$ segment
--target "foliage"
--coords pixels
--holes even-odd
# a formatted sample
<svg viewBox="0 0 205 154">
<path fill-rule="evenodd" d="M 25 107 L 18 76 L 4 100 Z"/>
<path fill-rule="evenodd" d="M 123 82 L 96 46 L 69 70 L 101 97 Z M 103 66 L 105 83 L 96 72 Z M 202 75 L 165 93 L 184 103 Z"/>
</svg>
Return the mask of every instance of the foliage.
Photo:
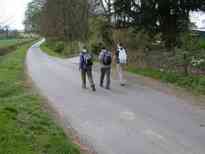
<svg viewBox="0 0 205 154">
<path fill-rule="evenodd" d="M 27 32 L 33 32 L 38 33 L 40 32 L 40 28 L 41 16 L 43 4 L 44 3 L 43 0 L 32 0 L 28 5 L 25 15 L 25 22 L 24 20 L 25 30 Z"/>
<path fill-rule="evenodd" d="M 114 3 L 115 16 L 117 24 L 118 21 L 126 23 L 125 25 L 134 26 L 135 28 L 146 29 L 151 35 L 157 33 L 162 33 L 162 37 L 165 44 L 168 48 L 176 46 L 177 38 L 181 32 L 187 31 L 190 24 L 189 15 L 190 11 L 203 10 L 205 9 L 205 4 L 204 0 L 192 0 L 188 1 L 180 0 L 167 0 L 169 1 L 161 0 L 124 0 L 115 0 Z"/>
<path fill-rule="evenodd" d="M 49 55 L 52 56 L 59 57 L 63 58 L 64 56 L 62 51 L 60 52 L 55 52 L 55 50 L 51 48 L 53 48 L 53 43 L 51 43 L 47 41 L 45 42 L 42 44 L 41 43 L 41 47 L 40 45 L 41 49 Z"/>
<path fill-rule="evenodd" d="M 62 41 L 52 40 L 48 40 L 46 41 L 41 45 L 41 49 L 49 55 L 57 57 L 59 57 L 63 58 L 68 57 L 72 55 L 77 54 L 79 53 L 78 42 L 71 42 L 67 43 Z"/>
<path fill-rule="evenodd" d="M 53 38 L 60 39 L 64 41 L 70 41 L 85 40 L 87 36 L 88 26 L 88 4 L 87 0 L 74 0 L 76 1 L 70 0 L 47 0 L 44 5 L 42 10 L 41 31 L 44 36 L 48 38 Z"/>
<path fill-rule="evenodd" d="M 1 57 L 0 62 L 0 103 L 0 142 L 0 153 L 3 154 L 9 153 L 10 154 L 43 154 L 41 153 L 57 154 L 61 153 L 68 154 L 79 154 L 79 148 L 72 144 L 71 140 L 67 139 L 62 129 L 56 126 L 56 124 L 50 119 L 48 114 L 42 111 L 42 107 L 41 100 L 37 94 L 29 88 L 29 84 L 24 81 L 24 59 L 26 55 L 26 51 L 31 44 L 21 47 L 16 51 L 11 53 L 5 56 Z"/>
<path fill-rule="evenodd" d="M 205 77 L 203 76 L 188 76 L 183 74 L 179 74 L 175 72 L 168 72 L 164 70 L 153 69 L 147 68 L 142 69 L 138 68 L 128 68 L 128 71 L 132 73 L 141 75 L 151 77 L 155 79 L 157 79 L 161 80 L 165 82 L 171 83 L 176 85 L 182 87 L 198 92 L 202 93 L 200 94 L 205 94 Z"/>
<path fill-rule="evenodd" d="M 60 41 L 56 43 L 55 46 L 54 51 L 60 53 L 65 49 L 65 43 L 61 41 Z"/>
<path fill-rule="evenodd" d="M 66 41 L 85 40 L 87 36 L 88 26 L 88 4 L 87 0 L 74 0 L 76 1 L 70 0 L 32 0 L 28 5 L 28 7 L 25 15 L 26 19 L 24 23 L 26 31 L 31 32 L 41 33 L 44 37 L 51 38 L 60 39 L 64 41 Z"/>
<path fill-rule="evenodd" d="M 153 41 L 145 30 L 141 30 L 136 33 L 133 32 L 133 29 L 130 29 L 129 31 L 128 42 L 128 46 L 132 48 L 139 49 L 145 50 L 144 51 L 150 47 Z"/>
<path fill-rule="evenodd" d="M 111 30 L 107 21 L 104 17 L 90 17 L 89 22 L 89 28 L 88 39 L 87 43 L 91 50 L 94 54 L 98 54 L 103 45 L 109 48 L 113 45 L 112 34 L 112 30 Z"/>
<path fill-rule="evenodd" d="M 190 66 L 194 67 L 198 67 L 200 68 L 203 64 L 204 66 L 205 56 L 205 51 L 202 47 L 201 49 L 199 38 L 197 37 L 192 33 L 181 34 L 181 44 L 180 48 L 177 48 L 176 51 L 176 57 L 177 63 L 183 66 L 184 68 L 184 73 L 187 74 L 189 73 L 189 70 L 188 70 Z"/>
</svg>

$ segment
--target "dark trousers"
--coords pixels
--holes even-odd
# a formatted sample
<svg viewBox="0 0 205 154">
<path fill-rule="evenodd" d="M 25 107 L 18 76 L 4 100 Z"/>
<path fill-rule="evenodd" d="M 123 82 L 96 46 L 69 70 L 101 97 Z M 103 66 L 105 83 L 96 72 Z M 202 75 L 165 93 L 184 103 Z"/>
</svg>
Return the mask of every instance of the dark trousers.
<svg viewBox="0 0 205 154">
<path fill-rule="evenodd" d="M 106 88 L 110 88 L 111 76 L 110 78 L 111 72 L 111 68 L 101 68 L 101 73 L 100 82 L 100 86 L 103 86 L 105 75 L 106 77 Z"/>
<path fill-rule="evenodd" d="M 95 86 L 94 85 L 94 83 L 92 73 L 92 69 L 88 69 L 90 70 L 81 70 L 82 85 L 82 88 L 86 88 L 86 75 L 88 79 L 91 87 Z"/>
</svg>

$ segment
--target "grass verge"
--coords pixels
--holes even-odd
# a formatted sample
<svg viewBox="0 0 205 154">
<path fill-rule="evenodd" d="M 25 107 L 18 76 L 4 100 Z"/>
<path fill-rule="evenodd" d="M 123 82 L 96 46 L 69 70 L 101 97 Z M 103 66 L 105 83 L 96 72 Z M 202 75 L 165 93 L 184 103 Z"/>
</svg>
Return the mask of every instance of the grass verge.
<svg viewBox="0 0 205 154">
<path fill-rule="evenodd" d="M 0 48 L 5 48 L 16 44 L 21 43 L 27 40 L 23 39 L 0 39 Z"/>
<path fill-rule="evenodd" d="M 3 154 L 79 154 L 79 147 L 73 144 L 72 144 L 71 140 L 66 137 L 62 129 L 59 128 L 49 117 L 48 113 L 43 111 L 41 102 L 42 100 L 36 93 L 32 91 L 26 83 L 24 72 L 24 61 L 27 49 L 31 44 L 26 45 L 22 46 L 15 51 L 8 54 L 4 56 L 0 57 L 0 153 Z"/>
<path fill-rule="evenodd" d="M 8 52 L 12 51 L 16 50 L 17 47 L 23 45 L 32 41 L 33 40 L 37 40 L 33 38 L 31 39 L 4 39 L 0 40 L 0 56 L 5 56 L 3 55 L 10 53 Z"/>
<path fill-rule="evenodd" d="M 45 42 L 41 44 L 40 49 L 41 47 L 42 51 L 46 52 L 48 55 L 61 58 L 67 58 L 79 55 L 79 48 L 78 50 L 79 43 L 77 42 L 67 42 L 52 40 L 46 40 Z"/>
<path fill-rule="evenodd" d="M 48 55 L 61 58 L 65 58 L 66 56 L 61 52 L 55 52 L 54 46 L 53 48 L 48 42 L 43 42 L 45 43 L 42 43 L 40 47 L 42 50 L 43 51 L 47 53 Z"/>
<path fill-rule="evenodd" d="M 146 69 L 136 68 L 128 68 L 128 71 L 132 73 L 141 75 L 153 78 L 159 80 L 169 83 L 171 83 L 183 88 L 185 88 L 192 91 L 196 93 L 205 94 L 205 77 L 203 76 L 187 76 L 182 74 L 178 74 L 174 72 L 170 72 L 162 71 L 156 69 L 144 68 Z"/>
</svg>

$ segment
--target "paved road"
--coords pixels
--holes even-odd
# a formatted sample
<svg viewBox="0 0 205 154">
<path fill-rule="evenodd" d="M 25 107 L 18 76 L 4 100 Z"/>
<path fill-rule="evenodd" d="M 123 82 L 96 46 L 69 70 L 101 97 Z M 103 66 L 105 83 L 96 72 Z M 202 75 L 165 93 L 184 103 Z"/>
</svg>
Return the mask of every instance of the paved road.
<svg viewBox="0 0 205 154">
<path fill-rule="evenodd" d="M 76 58 L 63 60 L 51 57 L 40 51 L 38 43 L 30 48 L 27 57 L 27 61 L 28 71 L 36 85 L 40 88 L 41 92 L 50 100 L 51 104 L 72 126 L 80 135 L 84 139 L 91 145 L 92 145 L 99 154 L 205 154 L 205 111 L 193 106 L 185 101 L 174 96 L 169 95 L 148 87 L 143 86 L 128 80 L 128 86 L 123 88 L 119 86 L 117 81 L 113 81 L 111 91 L 98 88 L 96 94 L 89 90 L 82 90 L 81 87 L 78 68 Z M 99 74 L 95 73 L 96 81 L 98 81 Z"/>
</svg>

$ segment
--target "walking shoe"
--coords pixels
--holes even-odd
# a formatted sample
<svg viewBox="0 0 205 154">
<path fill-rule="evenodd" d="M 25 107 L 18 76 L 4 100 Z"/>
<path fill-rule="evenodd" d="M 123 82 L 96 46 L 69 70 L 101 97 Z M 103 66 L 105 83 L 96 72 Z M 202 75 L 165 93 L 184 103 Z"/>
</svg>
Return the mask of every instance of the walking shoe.
<svg viewBox="0 0 205 154">
<path fill-rule="evenodd" d="M 106 87 L 105 89 L 110 90 L 110 87 Z"/>
<path fill-rule="evenodd" d="M 119 84 L 123 87 L 126 85 L 123 83 Z"/>
<path fill-rule="evenodd" d="M 95 85 L 92 85 L 91 87 L 93 91 L 96 91 Z"/>
</svg>

